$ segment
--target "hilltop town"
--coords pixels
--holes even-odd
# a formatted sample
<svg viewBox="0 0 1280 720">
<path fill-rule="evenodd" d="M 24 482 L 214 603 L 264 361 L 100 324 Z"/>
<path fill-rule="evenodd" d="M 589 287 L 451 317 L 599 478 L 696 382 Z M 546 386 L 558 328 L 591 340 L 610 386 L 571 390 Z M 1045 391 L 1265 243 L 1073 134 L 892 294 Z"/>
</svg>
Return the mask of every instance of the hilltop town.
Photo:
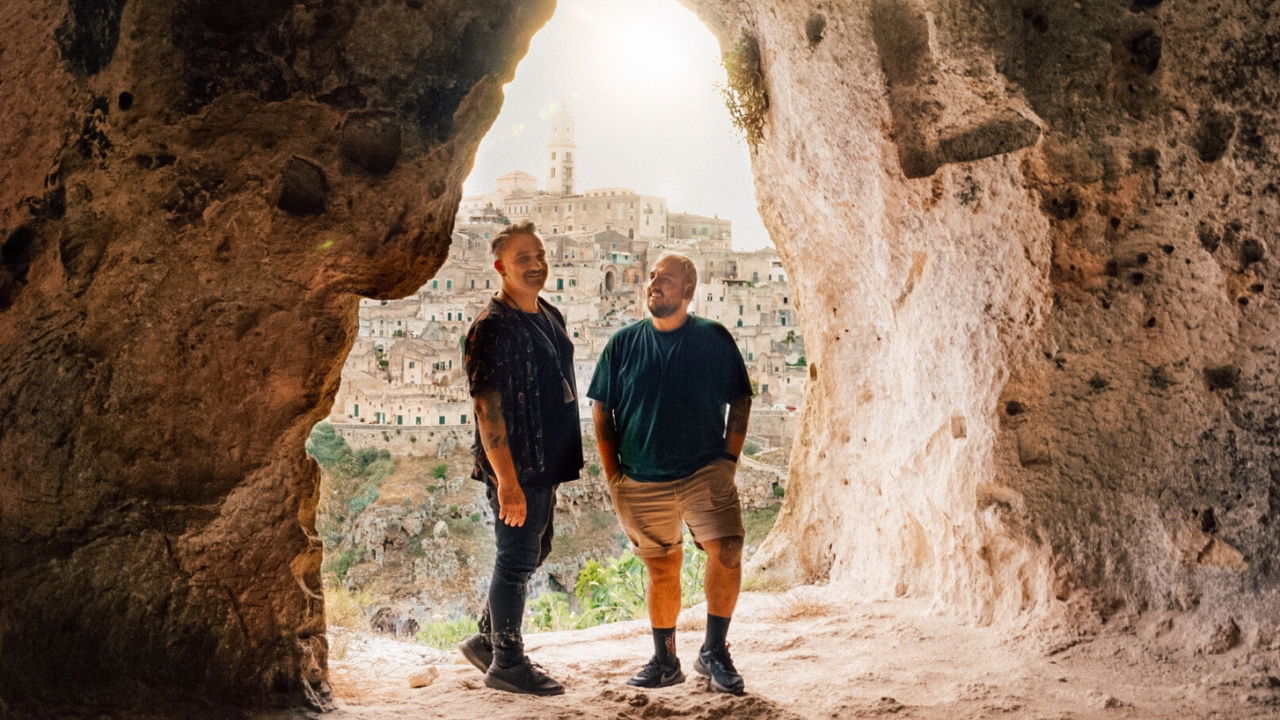
<svg viewBox="0 0 1280 720">
<path fill-rule="evenodd" d="M 669 211 L 667 199 L 618 187 L 575 191 L 573 118 L 563 109 L 553 117 L 545 188 L 530 174 L 518 170 L 499 177 L 493 191 L 464 198 L 460 206 L 448 259 L 436 276 L 409 298 L 360 301 L 359 333 L 342 372 L 342 384 L 328 421 L 355 447 L 389 446 L 399 454 L 442 456 L 471 441 L 472 410 L 462 363 L 462 340 L 469 325 L 501 285 L 490 254 L 490 239 L 510 222 L 534 221 L 545 244 L 551 272 L 542 296 L 562 310 L 574 343 L 577 392 L 584 420 L 590 417 L 586 390 L 601 352 L 613 332 L 646 316 L 644 289 L 649 267 L 663 251 L 677 251 L 692 257 L 699 270 L 699 284 L 690 311 L 725 324 L 737 341 L 756 390 L 749 440 L 756 448 L 788 447 L 808 372 L 794 304 L 781 262 L 775 250 L 734 251 L 730 220 Z"/>
</svg>

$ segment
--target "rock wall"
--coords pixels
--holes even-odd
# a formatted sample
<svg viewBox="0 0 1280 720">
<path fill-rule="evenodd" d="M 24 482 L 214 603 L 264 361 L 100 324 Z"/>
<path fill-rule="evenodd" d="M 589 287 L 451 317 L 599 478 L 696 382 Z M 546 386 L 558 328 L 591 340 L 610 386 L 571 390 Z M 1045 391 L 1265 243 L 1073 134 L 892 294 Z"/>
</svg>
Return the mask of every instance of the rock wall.
<svg viewBox="0 0 1280 720">
<path fill-rule="evenodd" d="M 1186 610 L 1186 630 L 1206 641 L 1225 632 L 1239 642 L 1271 642 L 1280 612 L 1280 358 L 1277 124 L 1280 119 L 1280 10 L 1268 1 L 1238 0 L 1213 3 L 1007 0 L 874 0 L 864 3 L 686 0 L 720 36 L 740 121 L 749 133 L 759 204 L 795 284 L 812 372 L 785 510 L 755 570 L 797 580 L 828 580 L 874 596 L 921 595 L 982 622 L 1034 618 L 1092 622 L 1122 610 Z"/>
<path fill-rule="evenodd" d="M 751 141 L 761 207 L 798 290 L 812 377 L 780 527 L 757 567 L 796 580 L 826 579 L 867 595 L 923 595 L 982 622 L 1077 613 L 1072 623 L 1143 608 L 1186 610 L 1213 650 L 1276 638 L 1280 493 L 1276 147 L 1280 17 L 1270 2 L 875 0 L 863 3 L 687 0 L 718 33 L 729 59 L 736 114 Z M 325 655 L 314 519 L 317 471 L 301 450 L 309 426 L 327 413 L 355 327 L 356 298 L 406 295 L 442 262 L 463 176 L 529 36 L 551 13 L 551 1 L 32 0 L 0 6 L 6 104 L 0 134 L 0 585 L 0 703 L 166 695 L 326 704 Z"/>
<path fill-rule="evenodd" d="M 355 450 L 368 448 L 385 449 L 398 456 L 418 456 L 445 457 L 459 448 L 469 448 L 473 442 L 474 426 L 411 426 L 334 424 L 335 431 Z"/>
<path fill-rule="evenodd" d="M 240 703 L 274 701 L 326 706 L 326 647 L 314 519 L 318 471 L 302 450 L 307 432 L 328 411 L 354 334 L 358 297 L 402 297 L 420 286 L 443 261 L 463 179 L 529 38 L 554 9 L 552 1 L 522 1 L 36 0 L 0 5 L 0 83 L 6 90 L 0 150 L 0 474 L 0 711 L 46 700 L 136 701 L 167 694 Z"/>
</svg>

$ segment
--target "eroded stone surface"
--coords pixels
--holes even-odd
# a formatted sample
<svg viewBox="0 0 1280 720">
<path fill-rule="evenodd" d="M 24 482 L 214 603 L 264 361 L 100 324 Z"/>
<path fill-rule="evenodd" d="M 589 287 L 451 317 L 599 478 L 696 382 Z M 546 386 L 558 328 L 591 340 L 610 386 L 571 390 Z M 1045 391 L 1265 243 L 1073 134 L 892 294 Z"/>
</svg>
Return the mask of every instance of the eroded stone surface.
<svg viewBox="0 0 1280 720">
<path fill-rule="evenodd" d="M 846 4 L 688 0 L 728 47 L 743 34 L 757 38 L 770 105 L 752 155 L 761 209 L 793 279 L 810 352 L 811 377 L 785 510 L 755 570 L 806 580 L 826 578 L 871 594 L 923 596 L 982 621 L 1050 616 L 1085 625 L 1125 608 L 1194 612 L 1212 649 L 1223 647 L 1221 626 L 1246 644 L 1274 632 L 1280 555 L 1280 365 L 1275 262 L 1267 254 L 1280 212 L 1276 151 L 1280 15 L 1271 3 L 1246 0 L 1210 4 L 885 1 Z M 1001 116 L 1037 129 L 958 145 L 944 163 L 949 126 L 1001 127 Z M 822 41 L 809 38 L 809 14 L 824 12 Z"/>
<path fill-rule="evenodd" d="M 1080 627 L 1125 608 L 1187 610 L 1206 653 L 1275 642 L 1280 485 L 1275 251 L 1279 13 L 1263 0 L 1212 3 L 884 0 L 874 3 L 689 0 L 731 49 L 746 37 L 758 45 L 765 94 L 753 159 L 762 211 L 793 278 L 809 345 L 811 383 L 784 512 L 760 568 L 804 581 L 827 579 L 871 596 L 922 596 L 978 620 L 1059 619 Z M 462 178 L 530 32 L 551 12 L 546 2 L 36 1 L 0 5 L 6 102 L 0 137 L 0 511 L 0 699 L 28 698 L 153 690 L 258 703 L 264 697 L 324 704 L 326 654 L 312 523 L 317 472 L 301 451 L 307 428 L 327 410 L 354 327 L 356 295 L 401 296 L 421 284 L 441 261 Z M 294 158 L 302 205 L 277 208 Z"/>
<path fill-rule="evenodd" d="M 0 125 L 0 240 L 0 662 L 0 703 L 102 696 L 199 695 L 232 702 L 327 702 L 326 651 L 314 517 L 318 472 L 302 450 L 309 427 L 327 413 L 353 335 L 358 295 L 398 296 L 420 286 L 443 260 L 463 178 L 529 37 L 550 15 L 551 2 L 282 2 L 278 0 L 114 0 L 107 2 L 36 0 L 2 7 L 4 120 Z"/>
</svg>

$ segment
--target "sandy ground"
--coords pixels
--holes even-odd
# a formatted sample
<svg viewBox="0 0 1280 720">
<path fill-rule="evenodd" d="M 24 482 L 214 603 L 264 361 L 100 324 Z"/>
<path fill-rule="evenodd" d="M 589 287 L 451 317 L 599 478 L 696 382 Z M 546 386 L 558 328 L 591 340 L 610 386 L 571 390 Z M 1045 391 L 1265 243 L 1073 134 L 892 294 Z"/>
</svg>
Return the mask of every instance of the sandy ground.
<svg viewBox="0 0 1280 720">
<path fill-rule="evenodd" d="M 684 684 L 655 691 L 632 689 L 624 683 L 652 651 L 645 621 L 632 621 L 575 632 L 542 633 L 526 637 L 527 652 L 567 686 L 566 695 L 550 698 L 519 696 L 484 688 L 481 674 L 457 655 L 379 637 L 340 631 L 333 636 L 332 678 L 340 709 L 323 717 L 335 720 L 563 718 L 919 718 L 923 719 L 1034 718 L 1039 720 L 1213 718 L 1229 719 L 1280 718 L 1280 652 L 1199 656 L 1168 647 L 1140 628 L 1110 631 L 1072 643 L 1049 645 L 931 615 L 923 605 L 908 600 L 839 607 L 828 600 L 825 588 L 798 588 L 782 594 L 744 593 L 730 633 L 732 653 L 748 687 L 741 698 L 711 692 L 690 668 L 701 638 L 704 608 L 685 609 L 678 632 L 679 651 L 689 678 Z M 439 674 L 429 686 L 411 690 L 407 677 L 432 666 Z"/>
</svg>

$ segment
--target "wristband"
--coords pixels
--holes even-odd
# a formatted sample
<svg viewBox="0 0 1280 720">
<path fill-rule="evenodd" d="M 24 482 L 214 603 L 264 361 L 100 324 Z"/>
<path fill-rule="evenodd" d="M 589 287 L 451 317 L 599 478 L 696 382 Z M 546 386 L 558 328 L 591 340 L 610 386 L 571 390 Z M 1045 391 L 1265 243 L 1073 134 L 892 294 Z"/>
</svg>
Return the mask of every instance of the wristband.
<svg viewBox="0 0 1280 720">
<path fill-rule="evenodd" d="M 738 455 L 732 453 L 726 450 L 727 451 L 723 451 L 721 457 L 730 461 L 736 464 L 739 459 Z"/>
</svg>

